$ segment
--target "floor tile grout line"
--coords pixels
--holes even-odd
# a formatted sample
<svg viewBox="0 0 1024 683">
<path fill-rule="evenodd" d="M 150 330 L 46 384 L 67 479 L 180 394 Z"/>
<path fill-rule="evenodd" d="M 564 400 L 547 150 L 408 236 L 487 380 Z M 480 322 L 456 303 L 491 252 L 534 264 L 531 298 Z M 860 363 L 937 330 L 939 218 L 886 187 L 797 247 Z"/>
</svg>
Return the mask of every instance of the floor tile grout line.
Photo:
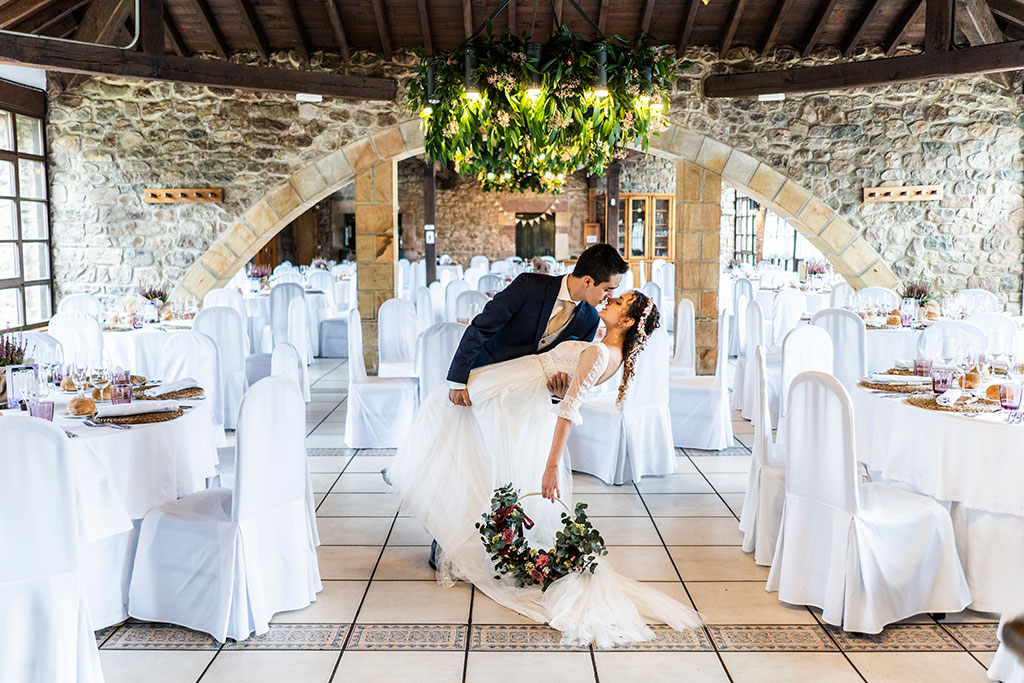
<svg viewBox="0 0 1024 683">
<path fill-rule="evenodd" d="M 227 641 L 223 642 L 218 648 L 196 680 L 196 683 L 200 683 L 205 676 L 209 670 L 213 663 L 222 651 L 226 645 Z"/>
<path fill-rule="evenodd" d="M 711 488 L 717 496 L 729 511 L 733 518 L 735 518 L 738 522 L 740 518 L 736 514 L 725 500 L 723 496 L 709 479 L 705 473 L 701 470 L 693 460 L 693 458 L 687 454 L 686 456 Z"/>
<path fill-rule="evenodd" d="M 868 683 L 866 678 L 849 656 L 849 653 L 843 648 L 822 619 L 809 606 L 804 606 L 833 643 L 844 658 L 854 670 L 864 683 Z"/>
<path fill-rule="evenodd" d="M 348 466 L 350 466 L 353 459 L 358 452 L 358 449 L 354 449 L 353 453 L 349 456 L 349 460 L 344 464 L 341 470 L 338 474 L 338 480 L 344 474 Z M 317 518 L 317 514 L 320 508 L 327 499 L 329 492 L 328 494 L 324 494 L 324 498 L 316 506 L 314 512 L 314 518 Z M 337 478 L 332 487 L 337 484 Z M 317 494 L 314 494 L 314 499 Z"/>
<path fill-rule="evenodd" d="M 339 407 L 347 401 L 347 392 L 345 392 L 345 396 L 319 421 L 315 427 L 306 434 L 307 438 L 311 436 L 333 413 L 337 411 Z"/>
<path fill-rule="evenodd" d="M 466 636 L 466 640 L 462 678 L 462 683 L 466 683 L 466 679 L 468 674 L 468 662 L 470 650 L 473 626 L 473 611 L 476 589 L 475 585 L 471 585 L 470 602 L 468 616 Z"/>
<path fill-rule="evenodd" d="M 987 671 L 988 666 L 977 657 L 974 651 L 972 651 L 948 628 L 946 624 L 929 615 L 933 620 L 937 626 L 953 639 L 958 645 L 980 665 Z"/>
<path fill-rule="evenodd" d="M 127 623 L 127 619 L 119 624 L 117 624 L 111 631 L 101 642 L 97 644 L 97 650 L 101 649 L 112 637 L 116 633 L 124 627 L 125 623 Z"/>
</svg>

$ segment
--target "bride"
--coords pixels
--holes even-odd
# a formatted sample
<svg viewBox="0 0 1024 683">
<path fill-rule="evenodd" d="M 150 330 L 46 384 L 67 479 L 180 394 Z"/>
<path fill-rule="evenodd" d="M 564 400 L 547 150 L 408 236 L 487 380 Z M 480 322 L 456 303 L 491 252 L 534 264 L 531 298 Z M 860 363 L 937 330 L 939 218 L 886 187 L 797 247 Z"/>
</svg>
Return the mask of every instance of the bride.
<svg viewBox="0 0 1024 683">
<path fill-rule="evenodd" d="M 556 581 L 543 594 L 539 586 L 516 587 L 512 579 L 498 576 L 475 525 L 489 508 L 494 489 L 510 483 L 523 493 L 539 490 L 543 496 L 522 499 L 520 504 L 535 526 L 524 534 L 533 549 L 550 548 L 562 527 L 560 498 L 572 509 L 571 470 L 565 447 L 571 426 L 582 422 L 578 407 L 590 389 L 616 375 L 621 364 L 622 378 L 617 397 L 621 402 L 629 386 L 638 354 L 660 321 L 654 302 L 639 291 L 631 291 L 610 301 L 599 314 L 608 332 L 600 342 L 564 341 L 549 351 L 480 367 L 471 372 L 467 387 L 473 402 L 470 408 L 450 403 L 446 387 L 432 393 L 424 403 L 386 475 L 401 493 L 403 512 L 415 517 L 438 542 L 437 577 L 444 586 L 459 579 L 471 582 L 495 601 L 535 621 L 546 622 L 563 632 L 563 642 L 604 647 L 654 638 L 642 616 L 651 617 L 680 630 L 701 625 L 700 615 L 659 591 L 616 574 L 605 557 L 599 558 L 596 572 L 573 573 Z M 565 397 L 553 407 L 547 381 L 560 371 L 571 377 Z"/>
</svg>

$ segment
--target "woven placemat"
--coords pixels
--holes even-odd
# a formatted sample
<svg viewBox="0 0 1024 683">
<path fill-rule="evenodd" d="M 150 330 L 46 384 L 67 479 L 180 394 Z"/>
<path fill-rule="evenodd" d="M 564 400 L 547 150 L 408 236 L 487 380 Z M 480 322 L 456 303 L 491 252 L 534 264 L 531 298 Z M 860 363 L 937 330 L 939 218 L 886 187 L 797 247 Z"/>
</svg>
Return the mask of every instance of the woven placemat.
<svg viewBox="0 0 1024 683">
<path fill-rule="evenodd" d="M 891 368 L 887 370 L 886 369 L 885 374 L 893 375 L 908 376 L 912 376 L 916 373 L 912 370 Z"/>
<path fill-rule="evenodd" d="M 101 418 L 96 418 L 96 422 L 128 425 L 149 424 L 163 422 L 175 419 L 184 415 L 184 410 L 179 409 L 172 411 L 139 414 L 135 415 Z"/>
<path fill-rule="evenodd" d="M 932 410 L 948 412 L 969 413 L 996 412 L 1001 409 L 1000 403 L 986 399 L 980 399 L 967 403 L 960 403 L 959 401 L 953 406 L 944 406 L 937 403 L 934 396 L 919 395 L 917 396 L 910 396 L 905 400 L 909 404 L 921 408 Z"/>
<path fill-rule="evenodd" d="M 145 385 L 147 382 L 147 378 L 143 376 L 135 375 L 130 375 L 130 383 L 133 385 Z"/>
<path fill-rule="evenodd" d="M 173 392 L 156 397 L 144 395 L 145 388 L 136 389 L 134 393 L 134 398 L 138 400 L 178 400 L 189 399 L 199 397 L 204 395 L 204 390 L 200 387 L 194 387 Z"/>
<path fill-rule="evenodd" d="M 860 381 L 859 386 L 872 390 L 913 394 L 923 391 L 930 391 L 930 386 L 926 384 L 896 384 L 876 383 L 865 381 Z"/>
</svg>

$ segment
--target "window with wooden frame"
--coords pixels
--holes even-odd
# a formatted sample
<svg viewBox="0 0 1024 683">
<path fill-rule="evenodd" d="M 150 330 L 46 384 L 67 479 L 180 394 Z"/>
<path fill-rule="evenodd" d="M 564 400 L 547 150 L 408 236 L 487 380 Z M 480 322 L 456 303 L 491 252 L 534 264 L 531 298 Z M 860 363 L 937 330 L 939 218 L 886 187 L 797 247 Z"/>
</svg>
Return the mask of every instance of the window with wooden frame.
<svg viewBox="0 0 1024 683">
<path fill-rule="evenodd" d="M 674 260 L 674 194 L 625 194 L 620 196 L 619 202 L 618 249 L 627 261 L 640 261 L 649 262 L 656 259 Z"/>
<path fill-rule="evenodd" d="M 45 133 L 45 93 L 30 88 L 0 81 L 0 328 L 28 329 L 45 325 L 53 313 L 54 300 Z"/>
</svg>

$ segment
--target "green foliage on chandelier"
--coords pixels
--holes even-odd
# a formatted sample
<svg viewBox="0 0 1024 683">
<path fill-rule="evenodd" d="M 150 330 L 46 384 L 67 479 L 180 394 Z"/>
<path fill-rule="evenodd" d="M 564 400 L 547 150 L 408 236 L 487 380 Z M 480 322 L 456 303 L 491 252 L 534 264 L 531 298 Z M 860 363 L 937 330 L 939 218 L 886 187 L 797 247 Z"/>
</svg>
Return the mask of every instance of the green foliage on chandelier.
<svg viewBox="0 0 1024 683">
<path fill-rule="evenodd" d="M 584 167 L 589 174 L 603 174 L 607 165 L 626 154 L 627 143 L 647 152 L 650 136 L 667 128 L 666 110 L 673 83 L 691 63 L 676 59 L 673 49 L 656 45 L 645 35 L 629 41 L 616 35 L 611 41 L 589 39 L 563 26 L 543 47 L 541 59 L 535 64 L 528 58 L 528 37 L 505 33 L 478 37 L 462 48 L 429 56 L 419 51 L 420 63 L 406 89 L 407 105 L 421 116 L 427 157 L 443 164 L 453 163 L 458 173 L 475 176 L 485 190 L 561 192 L 567 176 Z M 472 73 L 479 86 L 479 99 L 467 98 L 464 70 L 466 48 L 474 49 L 479 63 Z M 607 96 L 599 97 L 593 91 L 599 66 L 598 55 L 600 45 L 606 45 Z M 428 66 L 435 70 L 434 97 L 427 101 Z M 539 94 L 527 91 L 539 75 Z"/>
</svg>

